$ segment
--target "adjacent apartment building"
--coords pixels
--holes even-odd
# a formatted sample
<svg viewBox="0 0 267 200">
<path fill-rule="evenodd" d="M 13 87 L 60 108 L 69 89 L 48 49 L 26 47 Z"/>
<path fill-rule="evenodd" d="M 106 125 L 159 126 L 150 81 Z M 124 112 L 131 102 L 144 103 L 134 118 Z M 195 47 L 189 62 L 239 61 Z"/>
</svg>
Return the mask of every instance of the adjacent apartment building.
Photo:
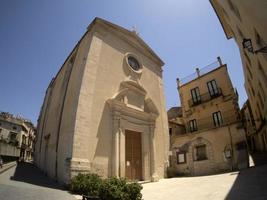
<svg viewBox="0 0 267 200">
<path fill-rule="evenodd" d="M 259 0 L 255 1 L 251 0 L 210 0 L 211 3 L 220 21 L 226 35 L 227 39 L 234 38 L 239 48 L 243 66 L 245 84 L 244 84 L 248 97 L 255 123 L 256 131 L 251 138 L 252 138 L 254 145 L 256 151 L 267 151 L 267 127 L 266 123 L 267 115 L 267 41 L 267 5 L 266 0 Z"/>
<path fill-rule="evenodd" d="M 7 112 L 0 112 L 0 154 L 5 162 L 7 161 L 18 160 L 19 158 L 24 160 L 25 161 L 31 161 L 33 158 L 33 154 L 35 134 L 35 127 L 30 121 L 18 116 L 15 116 Z"/>
<path fill-rule="evenodd" d="M 256 150 L 257 145 L 256 147 L 257 134 L 255 121 L 253 117 L 252 111 L 249 100 L 247 100 L 244 104 L 242 108 L 241 109 L 241 114 L 242 120 L 246 134 L 247 141 L 248 147 L 248 151 L 249 149 L 250 153 L 254 153 L 257 149 Z"/>
<path fill-rule="evenodd" d="M 168 112 L 170 131 L 172 157 L 171 164 L 172 171 L 177 175 L 204 175 L 244 168 L 248 166 L 247 158 L 245 133 L 241 123 L 238 102 L 238 95 L 232 84 L 228 73 L 226 64 L 223 65 L 219 57 L 218 61 L 202 69 L 197 69 L 195 73 L 183 79 L 177 79 L 178 88 L 181 104 L 180 114 L 174 115 L 172 109 Z"/>
<path fill-rule="evenodd" d="M 96 18 L 89 26 L 86 32 L 70 54 L 57 74 L 48 87 L 38 122 L 35 156 L 36 165 L 49 176 L 63 183 L 68 183 L 71 177 L 80 173 L 89 172 L 96 173 L 104 177 L 113 176 L 124 177 L 130 180 L 150 180 L 155 181 L 164 177 L 168 163 L 169 144 L 167 114 L 166 114 L 162 75 L 164 63 L 142 39 L 134 31 L 130 31 L 100 18 Z"/>
</svg>

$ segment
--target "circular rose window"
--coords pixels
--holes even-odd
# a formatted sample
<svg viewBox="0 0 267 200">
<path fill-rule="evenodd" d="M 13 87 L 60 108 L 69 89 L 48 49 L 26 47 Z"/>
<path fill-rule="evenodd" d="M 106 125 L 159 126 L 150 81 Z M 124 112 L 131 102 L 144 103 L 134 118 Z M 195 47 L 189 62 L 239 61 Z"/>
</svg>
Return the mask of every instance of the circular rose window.
<svg viewBox="0 0 267 200">
<path fill-rule="evenodd" d="M 132 56 L 129 56 L 128 59 L 128 63 L 133 70 L 136 71 L 138 71 L 142 68 L 141 67 L 137 59 Z"/>
</svg>

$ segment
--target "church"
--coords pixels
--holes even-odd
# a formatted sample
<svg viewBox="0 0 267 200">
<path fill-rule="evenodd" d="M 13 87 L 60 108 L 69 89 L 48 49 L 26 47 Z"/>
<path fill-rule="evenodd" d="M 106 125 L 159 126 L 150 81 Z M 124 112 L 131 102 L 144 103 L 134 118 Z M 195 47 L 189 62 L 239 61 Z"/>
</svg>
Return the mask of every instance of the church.
<svg viewBox="0 0 267 200">
<path fill-rule="evenodd" d="M 43 104 L 39 115 L 35 151 L 35 164 L 47 175 L 63 183 L 68 183 L 71 178 L 79 173 L 96 173 L 103 177 L 123 177 L 129 180 L 144 181 L 156 181 L 165 177 L 168 164 L 169 144 L 168 123 L 166 111 L 162 73 L 164 63 L 155 53 L 138 35 L 135 31 L 131 31 L 99 18 L 95 18 L 88 28 L 86 32 L 69 55 L 60 69 L 47 88 Z"/>
</svg>

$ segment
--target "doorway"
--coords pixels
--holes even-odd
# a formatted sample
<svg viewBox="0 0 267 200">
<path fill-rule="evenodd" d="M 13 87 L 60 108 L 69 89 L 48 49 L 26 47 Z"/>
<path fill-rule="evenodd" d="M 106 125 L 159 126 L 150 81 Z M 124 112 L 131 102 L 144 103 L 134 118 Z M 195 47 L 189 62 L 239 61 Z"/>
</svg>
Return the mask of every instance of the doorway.
<svg viewBox="0 0 267 200">
<path fill-rule="evenodd" d="M 133 131 L 127 130 L 125 132 L 125 169 L 125 175 L 126 179 L 133 180 L 142 180 L 142 143 L 141 134 L 142 133 Z"/>
</svg>

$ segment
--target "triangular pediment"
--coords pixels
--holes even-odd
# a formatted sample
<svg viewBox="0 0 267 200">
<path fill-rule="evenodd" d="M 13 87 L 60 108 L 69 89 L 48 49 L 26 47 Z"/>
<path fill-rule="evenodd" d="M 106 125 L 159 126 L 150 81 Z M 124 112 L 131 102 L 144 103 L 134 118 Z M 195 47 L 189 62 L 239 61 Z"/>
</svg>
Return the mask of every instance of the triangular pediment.
<svg viewBox="0 0 267 200">
<path fill-rule="evenodd" d="M 128 30 L 124 28 L 112 23 L 100 18 L 96 17 L 92 23 L 88 26 L 88 30 L 92 29 L 96 24 L 102 25 L 103 26 L 108 29 L 109 29 L 119 36 L 122 40 L 124 37 L 125 41 L 126 41 L 135 47 L 139 49 L 137 50 L 142 50 L 143 53 L 148 56 L 154 61 L 160 65 L 158 66 L 162 66 L 165 64 L 164 63 L 160 58 L 144 41 L 134 32 Z"/>
</svg>

